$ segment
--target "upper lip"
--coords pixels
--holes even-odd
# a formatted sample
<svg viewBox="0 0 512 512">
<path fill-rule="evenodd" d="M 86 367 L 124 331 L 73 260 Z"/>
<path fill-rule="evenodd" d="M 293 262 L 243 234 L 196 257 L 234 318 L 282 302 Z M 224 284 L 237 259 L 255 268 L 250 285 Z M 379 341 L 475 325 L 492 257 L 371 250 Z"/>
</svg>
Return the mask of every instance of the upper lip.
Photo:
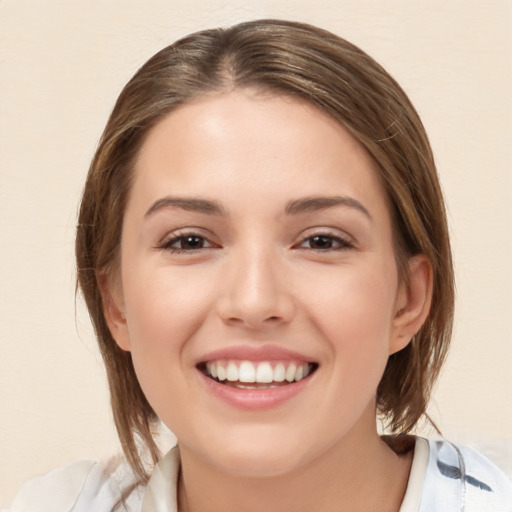
<svg viewBox="0 0 512 512">
<path fill-rule="evenodd" d="M 245 360 L 254 362 L 263 361 L 294 361 L 307 363 L 316 362 L 314 359 L 298 352 L 287 349 L 277 345 L 269 344 L 264 344 L 255 346 L 242 344 L 226 347 L 212 351 L 204 355 L 198 360 L 198 364 L 219 360 Z"/>
</svg>

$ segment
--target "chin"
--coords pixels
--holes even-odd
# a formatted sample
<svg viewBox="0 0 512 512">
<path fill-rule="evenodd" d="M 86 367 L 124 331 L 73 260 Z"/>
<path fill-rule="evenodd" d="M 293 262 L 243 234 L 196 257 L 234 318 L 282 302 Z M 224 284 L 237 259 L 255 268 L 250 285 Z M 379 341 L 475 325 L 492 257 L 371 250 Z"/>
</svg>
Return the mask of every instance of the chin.
<svg viewBox="0 0 512 512">
<path fill-rule="evenodd" d="M 271 450 L 270 453 L 264 450 L 258 449 L 249 450 L 246 448 L 243 450 L 230 450 L 227 453 L 223 451 L 214 462 L 220 470 L 232 475 L 249 478 L 263 478 L 283 476 L 292 472 L 297 469 L 304 463 L 297 453 L 292 454 L 279 450 Z"/>
<path fill-rule="evenodd" d="M 300 440 L 296 436 L 284 435 L 269 428 L 265 433 L 265 427 L 259 426 L 259 432 L 252 435 L 234 434 L 224 434 L 221 440 L 209 440 L 210 444 L 206 448 L 201 455 L 211 465 L 223 472 L 241 477 L 262 478 L 286 475 L 296 470 L 308 462 L 314 455 L 307 452 L 311 451 L 311 443 L 306 439 Z"/>
</svg>

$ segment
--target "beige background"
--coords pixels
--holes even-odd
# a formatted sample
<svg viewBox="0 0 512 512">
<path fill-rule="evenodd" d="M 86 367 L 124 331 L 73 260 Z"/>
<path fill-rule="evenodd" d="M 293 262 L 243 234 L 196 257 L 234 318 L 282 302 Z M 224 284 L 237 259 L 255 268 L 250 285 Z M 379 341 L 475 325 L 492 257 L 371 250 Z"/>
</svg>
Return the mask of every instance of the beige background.
<svg viewBox="0 0 512 512">
<path fill-rule="evenodd" d="M 422 115 L 432 141 L 448 202 L 458 279 L 457 321 L 452 351 L 430 410 L 446 437 L 459 442 L 499 444 L 502 464 L 512 466 L 512 281 L 511 264 L 512 176 L 512 1 L 504 0 L 361 1 L 357 0 L 280 1 L 90 0 L 1 0 L 0 5 L 0 263 L 0 506 L 7 503 L 23 479 L 82 456 L 103 457 L 118 450 L 109 412 L 104 376 L 88 321 L 79 301 L 75 320 L 73 244 L 76 207 L 89 160 L 113 102 L 124 83 L 149 56 L 178 37 L 201 28 L 229 24 L 258 17 L 280 17 L 310 22 L 331 30 L 361 46 L 385 66 L 404 87 Z"/>
</svg>

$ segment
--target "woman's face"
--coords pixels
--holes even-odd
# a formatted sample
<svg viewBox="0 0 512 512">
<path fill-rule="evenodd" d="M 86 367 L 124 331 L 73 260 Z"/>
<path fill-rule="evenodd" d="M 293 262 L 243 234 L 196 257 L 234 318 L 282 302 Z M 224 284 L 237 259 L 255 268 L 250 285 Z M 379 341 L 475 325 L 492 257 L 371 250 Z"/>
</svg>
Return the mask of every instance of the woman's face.
<svg viewBox="0 0 512 512">
<path fill-rule="evenodd" d="M 201 99 L 177 109 L 151 129 L 135 165 L 135 177 L 126 210 L 122 232 L 120 286 L 112 286 L 114 300 L 106 311 L 114 337 L 122 348 L 131 351 L 136 372 L 148 400 L 163 422 L 176 434 L 183 452 L 229 472 L 256 475 L 281 474 L 314 461 L 347 442 L 362 442 L 375 432 L 375 393 L 389 355 L 407 343 L 395 321 L 405 294 L 399 283 L 393 249 L 392 226 L 385 194 L 370 157 L 348 132 L 326 114 L 298 100 L 245 90 Z"/>
</svg>

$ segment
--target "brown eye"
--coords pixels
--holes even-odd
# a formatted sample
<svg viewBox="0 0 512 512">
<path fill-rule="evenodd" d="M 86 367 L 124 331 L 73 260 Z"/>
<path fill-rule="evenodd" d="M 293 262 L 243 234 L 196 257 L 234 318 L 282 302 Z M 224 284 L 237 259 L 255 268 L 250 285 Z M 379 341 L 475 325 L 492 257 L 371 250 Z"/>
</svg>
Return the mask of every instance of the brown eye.
<svg viewBox="0 0 512 512">
<path fill-rule="evenodd" d="M 181 235 L 173 238 L 169 240 L 164 243 L 162 248 L 168 250 L 172 252 L 190 252 L 213 247 L 213 245 L 205 238 L 201 236 L 193 234 L 188 235 Z"/>
<path fill-rule="evenodd" d="M 334 240 L 330 237 L 324 236 L 315 236 L 310 239 L 310 247 L 316 249 L 330 249 L 332 248 L 334 244 Z"/>
<path fill-rule="evenodd" d="M 320 234 L 305 238 L 299 247 L 304 248 L 311 249 L 321 251 L 336 250 L 345 249 L 351 247 L 351 243 L 338 237 L 332 235 Z"/>
<path fill-rule="evenodd" d="M 188 236 L 182 237 L 178 240 L 179 249 L 183 249 L 193 250 L 205 247 L 204 246 L 205 242 L 204 238 L 197 236 Z"/>
</svg>

